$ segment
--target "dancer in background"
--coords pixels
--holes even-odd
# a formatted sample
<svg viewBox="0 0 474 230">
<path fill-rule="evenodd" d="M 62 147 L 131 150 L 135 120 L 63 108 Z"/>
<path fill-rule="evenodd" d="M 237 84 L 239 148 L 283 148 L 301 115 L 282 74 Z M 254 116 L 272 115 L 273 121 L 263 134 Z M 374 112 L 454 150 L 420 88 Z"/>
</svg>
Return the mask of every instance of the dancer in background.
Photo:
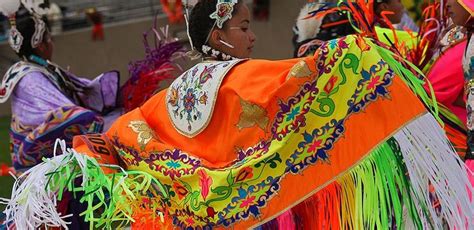
<svg viewBox="0 0 474 230">
<path fill-rule="evenodd" d="M 455 24 L 465 28 L 467 36 L 467 46 L 465 52 L 464 50 L 463 66 L 465 82 L 465 90 L 467 117 L 467 143 L 466 162 L 472 171 L 474 168 L 474 95 L 474 40 L 471 38 L 474 30 L 474 2 L 469 0 L 448 0 L 448 11 L 450 16 Z M 474 182 L 474 176 L 470 179 Z"/>
</svg>

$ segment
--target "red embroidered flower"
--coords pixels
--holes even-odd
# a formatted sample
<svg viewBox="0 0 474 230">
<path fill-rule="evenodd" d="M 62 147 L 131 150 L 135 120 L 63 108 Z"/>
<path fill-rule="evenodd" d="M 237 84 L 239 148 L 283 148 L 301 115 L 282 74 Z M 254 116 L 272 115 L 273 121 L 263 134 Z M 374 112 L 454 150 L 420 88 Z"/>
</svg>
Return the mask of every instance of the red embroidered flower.
<svg viewBox="0 0 474 230">
<path fill-rule="evenodd" d="M 198 171 L 198 172 L 200 179 L 199 183 L 201 188 L 201 194 L 203 199 L 206 200 L 210 190 L 210 188 L 213 182 L 212 178 L 208 176 L 204 170 L 203 170 Z"/>
<path fill-rule="evenodd" d="M 314 140 L 314 141 L 310 146 L 308 150 L 308 152 L 316 152 L 318 148 L 319 149 L 320 148 L 322 144 L 322 140 L 316 139 L 318 140 Z"/>
<path fill-rule="evenodd" d="M 334 88 L 336 83 L 338 79 L 338 77 L 336 76 L 332 76 L 329 80 L 327 84 L 325 85 L 324 90 L 327 93 L 325 94 L 330 94 Z"/>
<path fill-rule="evenodd" d="M 241 182 L 245 180 L 253 177 L 253 169 L 250 167 L 246 167 L 241 170 L 240 171 L 236 177 L 236 182 Z"/>
<path fill-rule="evenodd" d="M 181 200 L 186 197 L 189 192 L 188 191 L 185 187 L 180 184 L 176 182 L 173 183 L 173 188 L 178 196 L 180 200 Z"/>
<path fill-rule="evenodd" d="M 367 90 L 374 91 L 375 91 L 377 86 L 380 82 L 381 77 L 380 76 L 376 76 L 371 78 L 369 83 L 367 87 Z"/>
<path fill-rule="evenodd" d="M 207 213 L 208 217 L 213 218 L 215 218 L 213 217 L 217 214 L 216 213 L 213 207 L 208 207 L 207 209 Z"/>
<path fill-rule="evenodd" d="M 243 201 L 242 202 L 240 206 L 240 208 L 246 208 L 250 206 L 254 201 L 256 197 L 254 196 L 252 196 L 247 198 Z"/>
</svg>

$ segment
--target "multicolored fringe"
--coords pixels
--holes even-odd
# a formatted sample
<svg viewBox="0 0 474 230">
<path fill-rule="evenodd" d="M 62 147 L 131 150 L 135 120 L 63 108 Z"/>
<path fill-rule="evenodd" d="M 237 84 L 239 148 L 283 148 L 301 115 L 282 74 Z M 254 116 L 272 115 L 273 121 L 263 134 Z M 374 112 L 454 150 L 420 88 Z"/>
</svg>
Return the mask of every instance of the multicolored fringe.
<svg viewBox="0 0 474 230">
<path fill-rule="evenodd" d="M 441 229 L 445 225 L 452 229 L 470 229 L 473 225 L 474 210 L 470 195 L 473 191 L 467 176 L 468 170 L 446 142 L 444 134 L 431 114 L 426 114 L 413 121 L 375 149 L 358 164 L 299 205 L 277 219 L 272 226 L 277 225 L 281 227 L 310 226 L 317 229 L 388 229 L 392 226 L 403 229 L 409 225 L 419 229 L 430 228 Z M 146 206 L 147 200 L 157 196 L 166 197 L 165 191 L 159 182 L 146 173 L 130 171 L 126 172 L 117 166 L 107 166 L 117 169 L 117 173 L 105 175 L 96 160 L 69 149 L 62 155 L 47 160 L 19 177 L 14 187 L 12 199 L 8 200 L 7 215 L 7 222 L 14 222 L 18 229 L 33 229 L 43 225 L 67 227 L 66 216 L 56 211 L 57 200 L 61 200 L 64 191 L 85 193 L 79 200 L 87 204 L 88 209 L 82 213 L 92 228 L 108 228 L 120 226 L 137 221 L 137 226 L 152 225 L 155 229 L 164 216 L 154 212 L 155 208 Z M 447 154 L 432 155 L 433 149 Z M 78 186 L 77 179 L 83 180 Z M 439 201 L 439 206 L 433 205 Z"/>
<path fill-rule="evenodd" d="M 436 51 L 436 49 L 440 48 L 440 37 L 442 33 L 446 28 L 448 17 L 442 17 L 442 10 L 440 3 L 434 2 L 424 8 L 422 15 L 422 23 L 417 38 L 417 42 L 416 46 L 412 47 L 408 47 L 407 53 L 408 59 L 422 70 L 426 70 L 430 68 Z"/>
<path fill-rule="evenodd" d="M 6 223 L 14 223 L 17 229 L 36 229 L 42 226 L 51 227 L 67 227 L 68 222 L 66 220 L 69 216 L 58 212 L 56 208 L 59 200 L 61 200 L 65 191 L 73 192 L 74 198 L 87 205 L 87 209 L 81 214 L 90 225 L 90 229 L 97 228 L 105 228 L 109 229 L 127 225 L 134 221 L 135 212 L 151 209 L 147 206 L 146 199 L 159 196 L 167 197 L 165 191 L 159 182 L 148 174 L 143 172 L 125 171 L 118 166 L 110 165 L 99 165 L 96 160 L 71 149 L 66 150 L 64 141 L 62 142 L 63 154 L 49 159 L 29 170 L 19 177 L 14 185 L 11 199 L 2 199 L 2 203 L 9 204 L 5 210 L 6 218 Z M 148 214 L 148 219 L 158 224 L 162 218 L 161 213 L 152 212 Z M 117 173 L 105 175 L 100 166 L 116 169 Z M 83 193 L 82 197 L 76 197 L 77 192 Z"/>
<path fill-rule="evenodd" d="M 473 219 L 474 211 L 470 195 L 473 189 L 469 182 L 467 174 L 472 174 L 446 143 L 444 134 L 431 114 L 426 114 L 412 122 L 405 127 L 388 140 L 380 145 L 356 166 L 330 184 L 283 215 L 277 218 L 279 225 L 296 225 L 300 229 L 357 229 L 391 229 L 395 226 L 399 229 L 413 228 L 420 229 L 442 229 L 447 226 L 451 229 L 470 229 L 474 227 Z M 432 155 L 434 149 L 447 154 Z M 289 214 L 294 218 L 288 218 Z"/>
</svg>

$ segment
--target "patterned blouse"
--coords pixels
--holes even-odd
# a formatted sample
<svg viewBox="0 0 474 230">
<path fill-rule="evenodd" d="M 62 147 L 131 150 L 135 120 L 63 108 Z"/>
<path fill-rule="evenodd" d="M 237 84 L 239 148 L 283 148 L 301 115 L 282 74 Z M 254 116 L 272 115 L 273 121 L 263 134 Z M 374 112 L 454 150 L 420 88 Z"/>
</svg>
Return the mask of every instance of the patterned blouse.
<svg viewBox="0 0 474 230">
<path fill-rule="evenodd" d="M 463 62 L 463 67 L 465 79 L 465 88 L 466 100 L 467 118 L 468 140 L 468 151 L 466 157 L 468 159 L 473 159 L 474 155 L 473 153 L 474 149 L 474 115 L 473 111 L 474 107 L 474 39 L 469 38 L 469 40 L 464 57 Z"/>
</svg>

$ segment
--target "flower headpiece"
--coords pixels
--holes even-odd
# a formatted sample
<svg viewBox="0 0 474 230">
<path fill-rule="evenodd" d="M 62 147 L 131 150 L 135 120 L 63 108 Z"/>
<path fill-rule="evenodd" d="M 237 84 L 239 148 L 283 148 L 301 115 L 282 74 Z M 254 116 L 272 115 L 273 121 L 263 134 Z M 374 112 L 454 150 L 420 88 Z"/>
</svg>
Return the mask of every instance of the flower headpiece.
<svg viewBox="0 0 474 230">
<path fill-rule="evenodd" d="M 216 20 L 216 24 L 218 28 L 222 29 L 224 22 L 232 18 L 232 14 L 234 9 L 234 5 L 238 3 L 238 0 L 218 0 L 217 3 L 216 7 L 216 11 L 210 15 L 210 18 Z"/>
</svg>

